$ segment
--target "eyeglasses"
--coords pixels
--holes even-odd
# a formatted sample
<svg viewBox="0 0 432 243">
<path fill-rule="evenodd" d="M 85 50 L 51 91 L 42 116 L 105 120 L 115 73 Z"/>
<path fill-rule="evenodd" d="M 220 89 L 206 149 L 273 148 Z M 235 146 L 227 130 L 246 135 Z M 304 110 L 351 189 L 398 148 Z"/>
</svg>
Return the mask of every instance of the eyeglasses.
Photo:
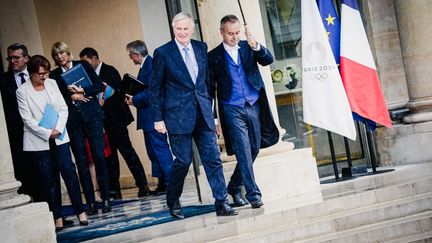
<svg viewBox="0 0 432 243">
<path fill-rule="evenodd" d="M 21 57 L 25 57 L 23 56 L 10 56 L 5 59 L 10 62 L 11 61 L 15 62 L 18 61 Z"/>
<path fill-rule="evenodd" d="M 134 52 L 129 52 L 129 57 L 131 57 L 131 56 L 139 54 L 140 53 Z"/>
<path fill-rule="evenodd" d="M 40 79 L 41 78 L 48 78 L 50 73 L 49 70 L 48 72 L 38 73 L 34 73 L 34 75 L 38 75 Z"/>
</svg>

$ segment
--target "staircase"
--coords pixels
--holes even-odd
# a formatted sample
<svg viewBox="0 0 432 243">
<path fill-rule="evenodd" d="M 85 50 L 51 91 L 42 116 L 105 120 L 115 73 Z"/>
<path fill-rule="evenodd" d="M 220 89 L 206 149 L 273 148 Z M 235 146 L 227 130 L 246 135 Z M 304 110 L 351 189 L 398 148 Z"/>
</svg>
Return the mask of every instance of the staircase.
<svg viewBox="0 0 432 243">
<path fill-rule="evenodd" d="M 169 223 L 127 232 L 106 239 L 100 238 L 98 242 L 140 242 L 144 241 L 159 242 L 299 242 L 432 242 L 432 163 L 396 167 L 393 172 L 361 177 L 352 180 L 329 184 L 321 185 L 321 190 L 325 201 L 296 208 L 290 208 L 290 201 L 285 199 L 264 202 L 264 207 L 252 210 L 249 205 L 239 208 L 239 215 L 235 217 L 217 217 L 212 213 Z"/>
</svg>

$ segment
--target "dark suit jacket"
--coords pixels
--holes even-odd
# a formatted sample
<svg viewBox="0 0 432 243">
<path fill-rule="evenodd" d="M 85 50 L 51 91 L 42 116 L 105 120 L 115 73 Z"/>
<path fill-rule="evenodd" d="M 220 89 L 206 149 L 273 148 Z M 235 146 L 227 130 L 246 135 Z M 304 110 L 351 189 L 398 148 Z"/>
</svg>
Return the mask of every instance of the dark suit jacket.
<svg viewBox="0 0 432 243">
<path fill-rule="evenodd" d="M 118 71 L 112 66 L 102 63 L 99 75 L 102 81 L 106 83 L 115 90 L 115 94 L 104 101 L 103 109 L 105 116 L 104 122 L 105 126 L 114 127 L 120 125 L 126 126 L 130 124 L 134 119 L 132 114 L 128 106 L 125 101 L 125 93 L 121 89 L 121 77 Z"/>
<path fill-rule="evenodd" d="M 132 101 L 134 105 L 137 109 L 137 129 L 142 129 L 146 132 L 154 130 L 154 124 L 152 112 L 150 102 L 150 98 L 149 89 L 145 89 L 145 90 L 134 96 Z M 153 58 L 149 54 L 146 58 L 142 67 L 140 70 L 137 78 L 144 83 L 150 87 L 152 70 L 153 64 L 152 66 Z"/>
<path fill-rule="evenodd" d="M 260 51 L 253 51 L 246 41 L 240 41 L 239 44 L 240 48 L 239 53 L 241 59 L 242 65 L 248 80 L 252 87 L 259 92 L 260 96 L 258 101 L 260 105 L 261 139 L 261 148 L 268 147 L 278 142 L 279 137 L 279 133 L 273 119 L 266 95 L 264 84 L 258 68 L 258 63 L 264 66 L 271 64 L 274 60 L 272 55 L 267 48 L 261 45 Z M 215 90 L 217 89 L 217 94 L 221 124 L 222 129 L 224 136 L 226 148 L 229 155 L 233 154 L 228 130 L 225 125 L 223 114 L 220 110 L 222 106 L 221 102 L 230 98 L 232 90 L 232 80 L 229 71 L 224 48 L 222 43 L 209 52 L 209 61 L 211 85 L 210 86 L 212 97 L 214 97 Z"/>
<path fill-rule="evenodd" d="M 73 104 L 71 98 L 71 94 L 67 88 L 67 86 L 63 79 L 60 75 L 62 74 L 62 69 L 58 67 L 50 73 L 50 78 L 55 79 L 60 90 L 68 106 L 69 110 L 69 114 L 67 126 L 69 130 L 80 126 L 80 122 L 89 123 L 95 121 L 104 119 L 104 114 L 102 109 L 99 104 L 97 97 L 96 98 L 97 94 L 103 91 L 104 86 L 101 80 L 97 75 L 91 66 L 86 62 L 77 61 L 73 61 L 73 67 L 81 63 L 88 75 L 91 80 L 93 85 L 84 89 L 86 97 L 93 97 L 87 102 L 78 102 L 78 105 Z"/>
<path fill-rule="evenodd" d="M 192 45 L 198 66 L 199 70 L 195 85 L 188 72 L 179 50 L 174 39 L 155 50 L 154 55 L 152 78 L 152 82 L 150 88 L 153 117 L 154 121 L 165 121 L 168 132 L 174 134 L 191 134 L 194 128 L 199 112 L 201 112 L 204 120 L 209 128 L 214 130 L 215 128 L 212 111 L 212 100 L 209 94 L 209 78 L 207 54 L 207 45 L 203 42 L 191 40 Z"/>
<path fill-rule="evenodd" d="M 3 78 L 0 78 L 0 89 L 2 98 L 4 114 L 5 116 L 9 139 L 12 155 L 14 161 L 17 159 L 18 153 L 22 153 L 23 145 L 23 122 L 18 109 L 18 104 L 16 94 L 17 87 L 13 71 L 9 71 L 5 73 Z"/>
</svg>

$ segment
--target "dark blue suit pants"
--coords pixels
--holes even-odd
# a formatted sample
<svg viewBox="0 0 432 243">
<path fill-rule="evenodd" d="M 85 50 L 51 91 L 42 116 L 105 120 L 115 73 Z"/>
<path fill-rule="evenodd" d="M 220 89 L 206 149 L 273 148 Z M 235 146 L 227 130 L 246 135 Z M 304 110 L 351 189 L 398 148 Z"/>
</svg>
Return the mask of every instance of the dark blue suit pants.
<svg viewBox="0 0 432 243">
<path fill-rule="evenodd" d="M 228 128 L 232 144 L 237 161 L 236 167 L 228 185 L 228 189 L 229 193 L 236 193 L 240 192 L 242 184 L 245 186 L 247 200 L 251 202 L 261 198 L 261 193 L 255 181 L 253 166 L 253 163 L 259 152 L 261 136 L 259 115 L 260 113 L 258 101 L 251 106 L 247 102 L 245 107 L 241 107 L 224 104 L 222 108 L 227 128 Z"/>
<path fill-rule="evenodd" d="M 72 205 L 76 214 L 78 215 L 84 211 L 79 184 L 78 175 L 77 177 L 75 165 L 72 161 L 71 155 L 68 143 L 56 146 L 54 140 L 50 140 L 50 150 L 30 152 L 28 152 L 36 170 L 39 181 L 42 186 L 42 199 L 47 202 L 51 211 L 53 212 L 54 219 L 62 217 L 61 212 L 61 200 L 60 177 L 60 173 L 67 188 Z"/>
<path fill-rule="evenodd" d="M 68 129 L 70 140 L 71 148 L 74 155 L 78 170 L 80 180 L 87 203 L 94 203 L 95 201 L 94 191 L 88 164 L 89 159 L 87 153 L 85 138 L 87 138 L 89 143 L 93 161 L 94 160 L 97 177 L 102 199 L 105 200 L 109 200 L 109 185 L 107 164 L 105 159 L 104 152 L 103 125 L 103 120 L 99 120 L 88 123 L 82 123 L 79 127 Z"/>
<path fill-rule="evenodd" d="M 220 155 L 216 140 L 215 131 L 209 128 L 206 124 L 202 115 L 199 111 L 194 129 L 191 134 L 169 134 L 170 143 L 172 152 L 175 157 L 172 168 L 172 175 L 170 184 L 168 185 L 167 196 L 167 202 L 169 206 L 180 198 L 184 185 L 184 181 L 191 163 L 192 161 L 192 139 L 194 139 L 198 149 L 200 157 L 206 173 L 207 179 L 212 190 L 213 197 L 215 198 L 215 204 L 219 205 L 227 202 L 227 194 L 225 181 L 223 173 L 222 162 L 220 159 Z"/>
</svg>

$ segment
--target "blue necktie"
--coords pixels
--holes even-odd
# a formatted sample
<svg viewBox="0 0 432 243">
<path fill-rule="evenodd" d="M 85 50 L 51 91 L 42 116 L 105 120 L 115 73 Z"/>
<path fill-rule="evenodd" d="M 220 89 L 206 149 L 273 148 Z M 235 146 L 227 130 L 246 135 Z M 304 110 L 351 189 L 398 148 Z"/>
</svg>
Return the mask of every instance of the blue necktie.
<svg viewBox="0 0 432 243">
<path fill-rule="evenodd" d="M 193 61 L 189 53 L 189 48 L 185 47 L 183 49 L 185 53 L 185 64 L 187 68 L 193 82 L 195 85 L 196 79 L 196 73 L 194 69 Z"/>
</svg>

